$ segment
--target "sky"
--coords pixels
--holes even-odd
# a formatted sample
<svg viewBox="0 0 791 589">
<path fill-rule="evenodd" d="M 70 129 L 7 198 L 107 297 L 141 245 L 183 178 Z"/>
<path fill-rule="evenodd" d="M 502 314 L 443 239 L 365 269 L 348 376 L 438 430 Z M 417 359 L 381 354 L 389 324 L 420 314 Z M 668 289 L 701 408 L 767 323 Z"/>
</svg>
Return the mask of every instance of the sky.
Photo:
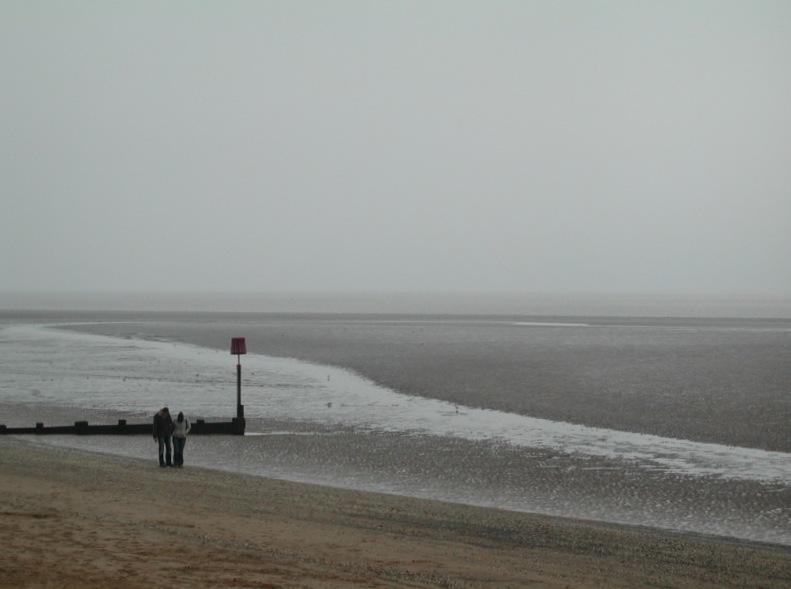
<svg viewBox="0 0 791 589">
<path fill-rule="evenodd" d="M 791 294 L 791 3 L 784 0 L 452 1 L 53 1 L 1 0 L 0 19 L 0 292 L 490 292 L 694 294 Z"/>
</svg>

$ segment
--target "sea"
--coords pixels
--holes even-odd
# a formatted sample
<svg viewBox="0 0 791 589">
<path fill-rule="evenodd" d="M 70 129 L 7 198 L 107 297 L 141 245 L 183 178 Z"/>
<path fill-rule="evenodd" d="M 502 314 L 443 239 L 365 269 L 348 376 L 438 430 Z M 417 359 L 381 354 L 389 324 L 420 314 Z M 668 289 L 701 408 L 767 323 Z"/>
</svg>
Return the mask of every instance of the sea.
<svg viewBox="0 0 791 589">
<path fill-rule="evenodd" d="M 488 507 L 791 546 L 791 297 L 580 295 L 492 293 L 465 294 L 223 293 L 0 295 L 0 423 L 8 426 L 69 425 L 75 421 L 148 423 L 163 405 L 194 420 L 231 419 L 237 411 L 237 361 L 241 366 L 246 436 L 190 436 L 185 453 L 186 465 L 310 483 Z M 25 442 L 141 458 L 157 466 L 156 445 L 149 436 L 28 436 L 13 436 Z M 247 353 L 241 357 L 230 354 L 231 338 L 245 337 Z"/>
</svg>

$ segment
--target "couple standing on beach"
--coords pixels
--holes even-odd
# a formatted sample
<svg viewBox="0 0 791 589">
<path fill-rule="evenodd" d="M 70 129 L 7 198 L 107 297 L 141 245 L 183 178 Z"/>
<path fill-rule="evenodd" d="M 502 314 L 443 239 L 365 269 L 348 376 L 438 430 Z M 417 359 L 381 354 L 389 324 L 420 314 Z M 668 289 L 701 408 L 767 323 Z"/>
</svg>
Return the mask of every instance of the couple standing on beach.
<svg viewBox="0 0 791 589">
<path fill-rule="evenodd" d="M 176 422 L 172 420 L 168 407 L 163 407 L 153 418 L 153 437 L 158 443 L 160 467 L 172 466 L 177 467 L 182 467 L 184 462 L 183 455 L 187 435 L 191 429 L 190 421 L 184 416 L 183 412 L 179 412 Z M 171 436 L 173 444 L 173 457 L 171 462 Z"/>
</svg>

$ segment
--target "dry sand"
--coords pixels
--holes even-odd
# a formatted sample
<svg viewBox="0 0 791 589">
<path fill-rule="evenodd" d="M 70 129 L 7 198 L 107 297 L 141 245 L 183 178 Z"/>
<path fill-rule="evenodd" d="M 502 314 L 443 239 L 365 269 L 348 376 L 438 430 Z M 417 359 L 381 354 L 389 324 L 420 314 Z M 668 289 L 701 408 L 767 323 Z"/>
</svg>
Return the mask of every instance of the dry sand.
<svg viewBox="0 0 791 589">
<path fill-rule="evenodd" d="M 312 588 L 347 587 L 514 587 L 548 588 L 639 587 L 791 587 L 791 548 L 554 518 L 377 494 L 355 492 L 192 468 L 158 468 L 153 445 L 151 462 L 40 446 L 8 437 L 0 440 L 0 587 L 289 587 Z"/>
</svg>

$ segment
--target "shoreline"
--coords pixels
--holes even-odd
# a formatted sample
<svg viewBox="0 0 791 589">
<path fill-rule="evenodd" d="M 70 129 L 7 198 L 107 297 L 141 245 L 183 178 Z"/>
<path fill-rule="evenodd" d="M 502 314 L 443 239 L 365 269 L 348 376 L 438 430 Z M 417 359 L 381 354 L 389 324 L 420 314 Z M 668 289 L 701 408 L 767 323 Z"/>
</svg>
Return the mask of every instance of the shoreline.
<svg viewBox="0 0 791 589">
<path fill-rule="evenodd" d="M 198 468 L 160 469 L 151 461 L 62 448 L 44 447 L 13 439 L 0 439 L 0 502 L 0 550 L 8 557 L 0 569 L 0 585 L 38 587 L 54 583 L 60 586 L 169 586 L 176 576 L 194 587 L 339 587 L 362 584 L 378 587 L 644 587 L 787 587 L 791 581 L 791 547 L 646 528 L 560 518 L 276 480 Z"/>
<path fill-rule="evenodd" d="M 189 466 L 263 477 L 448 502 L 462 505 L 642 527 L 791 547 L 788 535 L 788 500 L 790 489 L 787 484 L 721 480 L 716 477 L 687 477 L 632 470 L 627 465 L 581 457 L 474 442 L 463 444 L 456 439 L 336 429 L 294 428 L 294 424 L 256 421 L 250 426 L 263 433 L 236 438 L 193 437 L 188 449 Z M 146 463 L 154 453 L 149 436 L 53 436 L 8 436 L 29 443 L 141 459 Z M 66 415 L 84 416 L 81 410 L 47 405 L 43 422 Z M 29 421 L 41 419 L 44 404 L 28 407 Z M 105 419 L 93 414 L 90 423 L 110 423 L 116 419 Z M 14 415 L 14 407 L 0 403 L 0 412 Z"/>
</svg>

